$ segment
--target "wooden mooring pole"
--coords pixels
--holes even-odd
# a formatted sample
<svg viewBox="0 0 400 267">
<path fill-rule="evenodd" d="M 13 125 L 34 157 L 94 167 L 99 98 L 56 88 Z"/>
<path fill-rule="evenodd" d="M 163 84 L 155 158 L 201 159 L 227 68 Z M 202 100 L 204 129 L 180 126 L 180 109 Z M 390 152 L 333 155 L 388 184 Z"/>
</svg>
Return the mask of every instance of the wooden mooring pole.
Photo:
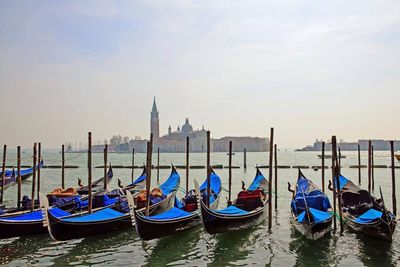
<svg viewBox="0 0 400 267">
<path fill-rule="evenodd" d="M 358 143 L 358 183 L 360 186 L 361 182 L 361 155 L 360 146 Z"/>
<path fill-rule="evenodd" d="M 189 191 L 189 168 L 190 168 L 189 164 L 189 160 L 190 146 L 189 136 L 187 136 L 186 139 L 186 193 L 190 192 Z"/>
<path fill-rule="evenodd" d="M 21 203 L 22 186 L 21 169 L 21 147 L 19 146 L 17 146 L 17 180 L 18 184 L 17 195 L 17 208 L 20 209 Z"/>
<path fill-rule="evenodd" d="M 392 185 L 392 207 L 394 216 L 396 217 L 397 213 L 396 193 L 395 176 L 395 168 L 394 145 L 394 141 L 391 140 L 390 142 L 391 156 L 391 167 Z"/>
<path fill-rule="evenodd" d="M 278 208 L 278 172 L 277 155 L 277 144 L 275 144 L 274 147 L 274 180 L 275 196 L 274 200 L 275 200 L 274 204 L 275 206 L 275 210 L 279 209 Z"/>
<path fill-rule="evenodd" d="M 374 192 L 375 185 L 374 176 L 374 167 L 375 169 L 374 164 L 374 147 L 372 144 L 371 149 L 371 172 L 372 188 L 372 192 Z"/>
<path fill-rule="evenodd" d="M 337 229 L 337 219 L 336 217 L 337 211 L 336 202 L 337 204 L 336 191 L 336 187 L 337 183 L 335 181 L 336 165 L 335 159 L 333 155 L 333 141 L 332 143 L 332 158 L 331 162 L 332 178 L 333 196 L 333 203 L 334 217 L 333 215 L 334 231 L 338 230 Z M 333 137 L 332 138 L 333 140 Z"/>
<path fill-rule="evenodd" d="M 371 182 L 372 178 L 370 177 L 372 177 L 371 170 L 371 152 L 372 144 L 371 140 L 369 140 L 368 145 L 368 192 L 371 193 Z"/>
<path fill-rule="evenodd" d="M 272 171 L 273 159 L 273 155 L 274 145 L 273 147 L 274 141 L 274 128 L 272 128 L 271 127 L 270 132 L 269 159 L 269 178 L 268 182 L 269 184 L 268 189 L 269 193 L 268 210 L 268 229 L 271 230 L 272 226 L 272 183 L 273 175 Z"/>
<path fill-rule="evenodd" d="M 210 207 L 210 203 L 211 187 L 210 175 L 211 175 L 210 157 L 211 144 L 210 143 L 210 131 L 207 131 L 207 168 L 206 166 L 207 172 L 207 202 L 206 200 L 207 207 Z"/>
<path fill-rule="evenodd" d="M 232 178 L 232 141 L 229 141 L 229 162 L 228 160 L 229 167 L 229 171 L 228 192 L 228 205 L 229 207 L 232 203 L 231 200 L 231 196 Z"/>
<path fill-rule="evenodd" d="M 343 229 L 342 210 L 342 201 L 340 183 L 340 177 L 339 179 L 340 173 L 340 164 L 338 160 L 338 156 L 336 152 L 337 147 L 336 136 L 333 136 L 332 139 L 332 157 L 336 163 L 336 168 L 334 168 L 334 176 L 332 176 L 336 179 L 337 189 L 338 206 L 340 225 L 340 232 L 343 233 Z M 339 153 L 339 157 L 340 159 L 340 155 Z M 340 153 L 340 148 L 339 151 Z"/>
<path fill-rule="evenodd" d="M 322 156 L 321 161 L 322 159 L 321 166 L 321 171 L 322 187 L 322 192 L 325 192 L 325 143 L 323 140 L 322 145 Z"/>
<path fill-rule="evenodd" d="M 341 149 L 339 148 L 337 148 L 338 152 L 338 157 L 335 159 L 338 160 L 338 171 L 340 175 L 341 171 Z"/>
<path fill-rule="evenodd" d="M 90 131 L 88 134 L 88 209 L 89 213 L 91 213 L 93 204 L 91 203 L 93 202 L 92 195 L 92 134 Z"/>
<path fill-rule="evenodd" d="M 247 169 L 247 152 L 246 148 L 244 148 L 243 153 L 244 159 L 243 157 L 244 162 L 243 160 L 243 165 L 244 169 Z"/>
<path fill-rule="evenodd" d="M 0 204 L 4 203 L 3 202 L 3 198 L 5 186 L 5 171 L 6 159 L 7 145 L 4 145 L 3 148 L 3 155 L 2 164 L 1 187 L 1 193 Z"/>
<path fill-rule="evenodd" d="M 61 178 L 62 182 L 61 180 L 61 186 L 64 190 L 65 188 L 65 147 L 63 143 L 62 148 L 62 163 Z"/>
<path fill-rule="evenodd" d="M 103 158 L 104 156 L 104 164 L 103 168 L 104 172 L 103 189 L 106 190 L 107 190 L 107 166 L 108 158 L 107 160 L 108 152 L 108 144 L 105 144 L 104 149 L 104 153 Z"/>
<path fill-rule="evenodd" d="M 153 142 L 153 133 L 151 133 L 150 136 L 150 140 L 147 144 L 147 149 L 146 170 L 147 168 L 146 173 L 146 204 L 145 215 L 149 217 L 150 197 L 151 175 L 152 169 L 152 158 L 153 146 L 152 148 Z"/>
<path fill-rule="evenodd" d="M 135 158 L 134 153 L 135 155 L 135 150 L 133 147 L 132 152 L 132 163 L 131 178 L 131 183 L 135 182 L 134 181 L 134 165 L 135 167 L 134 162 Z"/>
<path fill-rule="evenodd" d="M 159 175 L 160 159 L 160 150 L 158 146 L 157 151 L 157 184 L 159 184 Z"/>
<path fill-rule="evenodd" d="M 37 198 L 39 201 L 39 193 L 41 189 L 41 162 L 42 158 L 41 153 L 41 144 L 39 141 L 38 146 L 38 158 L 37 163 L 38 161 L 37 178 Z"/>
<path fill-rule="evenodd" d="M 33 150 L 33 170 L 32 183 L 31 200 L 31 211 L 35 210 L 34 209 L 35 192 L 36 174 L 37 155 L 37 143 L 34 143 Z"/>
</svg>

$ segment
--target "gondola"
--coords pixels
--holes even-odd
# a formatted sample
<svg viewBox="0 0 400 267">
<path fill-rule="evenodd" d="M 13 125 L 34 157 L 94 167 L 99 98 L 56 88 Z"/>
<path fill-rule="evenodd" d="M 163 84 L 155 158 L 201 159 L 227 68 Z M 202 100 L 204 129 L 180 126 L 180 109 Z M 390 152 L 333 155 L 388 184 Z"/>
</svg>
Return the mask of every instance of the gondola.
<svg viewBox="0 0 400 267">
<path fill-rule="evenodd" d="M 5 190 L 14 184 L 16 184 L 18 181 L 18 174 L 16 170 L 14 169 L 10 170 L 6 170 L 4 174 L 5 175 L 4 180 L 4 190 Z M 24 169 L 20 171 L 21 179 L 21 181 L 25 181 L 26 180 L 33 175 L 33 167 L 25 169 Z M 41 161 L 40 164 L 38 164 L 37 168 L 42 168 L 43 166 L 43 161 Z M 2 181 L 1 177 L 2 173 L 0 170 L 0 189 L 3 185 L 2 186 Z"/>
<path fill-rule="evenodd" d="M 127 228 L 132 227 L 132 223 L 128 205 L 125 199 L 122 199 L 119 205 L 102 209 L 88 214 L 80 215 L 73 215 L 60 218 L 55 215 L 51 209 L 48 209 L 47 199 L 42 195 L 41 199 L 43 211 L 45 218 L 42 225 L 46 226 L 51 237 L 55 240 L 60 241 L 85 237 Z M 173 167 L 170 177 L 159 187 L 164 193 L 161 198 L 155 197 L 150 198 L 151 205 L 149 208 L 150 214 L 159 214 L 170 208 L 174 203 L 176 192 L 180 184 L 180 176 Z"/>
<path fill-rule="evenodd" d="M 140 238 L 144 240 L 149 240 L 162 237 L 167 236 L 190 229 L 201 223 L 196 197 L 195 190 L 190 190 L 181 201 L 176 198 L 174 207 L 160 214 L 152 216 L 145 216 L 144 212 L 134 209 L 132 209 L 134 213 L 132 217 L 134 222 L 136 231 Z M 221 191 L 221 181 L 219 176 L 213 172 L 210 174 L 210 184 L 212 199 L 210 204 L 212 209 L 217 209 L 219 198 Z M 207 180 L 200 186 L 200 190 L 203 197 L 206 197 L 207 187 Z"/>
<path fill-rule="evenodd" d="M 367 191 L 361 189 L 348 179 L 341 175 L 339 177 L 339 181 L 342 198 L 342 214 L 344 222 L 352 229 L 356 232 L 372 237 L 388 241 L 391 241 L 396 227 L 396 217 L 385 207 L 382 194 L 380 199 L 375 198 Z"/>
<path fill-rule="evenodd" d="M 251 185 L 247 189 L 243 189 L 238 195 L 237 199 L 230 205 L 223 209 L 218 210 L 207 207 L 203 200 L 198 197 L 200 203 L 202 224 L 205 230 L 210 234 L 220 233 L 224 232 L 240 230 L 249 228 L 260 223 L 263 219 L 264 221 L 267 208 L 267 202 L 269 201 L 268 192 L 268 182 L 257 167 L 256 175 Z M 200 190 L 197 190 L 197 195 Z"/>
<path fill-rule="evenodd" d="M 20 236 L 33 235 L 42 233 L 46 233 L 47 229 L 43 227 L 43 218 L 42 211 L 38 209 L 31 211 L 25 207 L 25 210 L 10 209 L 5 211 L 13 210 L 16 212 L 9 212 L 0 216 L 0 239 Z M 52 205 L 51 209 L 54 216 L 59 217 L 68 216 L 76 212 L 86 212 L 88 202 L 87 197 L 81 197 L 77 195 L 68 199 L 57 203 L 52 197 L 46 197 L 47 203 L 50 199 Z M 94 208 L 96 209 L 102 208 L 105 206 L 112 206 L 116 204 L 119 196 L 104 194 L 102 195 L 94 196 Z M 107 175 L 112 175 L 112 169 L 110 168 Z"/>
<path fill-rule="evenodd" d="M 91 183 L 93 184 L 92 185 L 92 191 L 100 191 L 103 189 L 104 181 L 105 178 L 103 177 Z M 78 183 L 79 187 L 77 189 L 78 194 L 82 195 L 88 193 L 88 189 L 89 189 L 88 185 L 84 186 L 83 186 L 81 181 L 78 177 Z M 106 181 L 107 184 L 112 180 L 113 176 L 113 172 L 111 164 L 110 165 L 109 169 L 106 175 Z"/>
<path fill-rule="evenodd" d="M 307 239 L 316 240 L 322 237 L 329 232 L 330 232 L 333 218 L 333 214 L 328 196 L 323 192 L 310 180 L 306 178 L 299 169 L 299 173 L 295 190 L 290 190 L 290 183 L 288 183 L 288 190 L 294 194 L 291 203 L 291 209 L 292 221 L 295 228 L 298 231 Z"/>
</svg>

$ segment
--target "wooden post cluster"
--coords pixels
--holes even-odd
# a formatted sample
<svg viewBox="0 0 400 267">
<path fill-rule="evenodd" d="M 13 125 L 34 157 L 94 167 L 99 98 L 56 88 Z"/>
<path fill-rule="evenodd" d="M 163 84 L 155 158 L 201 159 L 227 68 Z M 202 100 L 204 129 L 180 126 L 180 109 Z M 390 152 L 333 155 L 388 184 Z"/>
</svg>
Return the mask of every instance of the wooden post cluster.
<svg viewBox="0 0 400 267">
<path fill-rule="evenodd" d="M 2 166 L 1 185 L 1 189 L 0 204 L 3 203 L 3 199 L 5 183 L 5 173 L 6 157 L 7 145 L 4 145 L 3 150 L 3 157 Z"/>
<path fill-rule="evenodd" d="M 107 161 L 108 151 L 108 144 L 105 144 L 104 149 L 104 156 L 103 154 L 104 160 L 104 172 L 103 189 L 106 190 L 107 190 L 107 165 L 108 159 Z"/>
<path fill-rule="evenodd" d="M 61 182 L 61 186 L 64 190 L 65 188 L 65 147 L 63 143 L 62 148 L 62 163 L 61 180 L 62 180 Z"/>
<path fill-rule="evenodd" d="M 35 210 L 34 209 L 35 192 L 36 174 L 37 155 L 37 143 L 34 143 L 33 150 L 33 170 L 32 183 L 31 200 L 31 211 Z"/>
<path fill-rule="evenodd" d="M 274 204 L 275 206 L 275 210 L 279 209 L 278 208 L 278 173 L 277 154 L 277 146 L 275 143 L 274 148 L 274 180 L 275 196 L 275 200 Z"/>
<path fill-rule="evenodd" d="M 269 193 L 268 210 L 268 229 L 270 230 L 272 227 L 272 183 L 273 175 L 272 171 L 273 159 L 273 155 L 274 145 L 273 147 L 274 141 L 273 143 L 274 135 L 274 128 L 272 128 L 271 127 L 270 132 L 269 159 L 269 181 L 268 189 Z"/>
<path fill-rule="evenodd" d="M 325 192 L 325 142 L 322 142 L 322 151 L 321 155 L 322 153 L 321 161 L 322 159 L 321 166 L 321 170 L 322 186 L 322 192 Z"/>
<path fill-rule="evenodd" d="M 231 200 L 231 196 L 232 178 L 232 141 L 229 141 L 229 173 L 228 191 L 228 205 L 229 207 L 232 203 Z"/>
<path fill-rule="evenodd" d="M 37 178 L 37 198 L 39 201 L 39 193 L 41 189 L 41 158 L 42 160 L 41 153 L 41 144 L 39 141 L 38 146 L 38 161 Z"/>
<path fill-rule="evenodd" d="M 190 149 L 189 136 L 187 136 L 186 139 L 186 193 L 190 192 L 189 191 L 189 155 Z"/>
<path fill-rule="evenodd" d="M 211 144 L 210 143 L 210 131 L 207 131 L 207 168 L 206 166 L 207 172 L 207 197 L 206 201 L 207 207 L 210 207 L 210 203 L 211 187 L 210 175 L 211 175 L 210 157 Z"/>
<path fill-rule="evenodd" d="M 358 182 L 360 186 L 361 183 L 361 155 L 360 146 L 358 143 Z"/>
<path fill-rule="evenodd" d="M 21 203 L 21 189 L 22 185 L 21 170 L 21 147 L 19 146 L 17 146 L 17 179 L 18 183 L 17 198 L 17 208 L 20 209 Z"/>
<path fill-rule="evenodd" d="M 151 184 L 152 160 L 152 156 L 153 146 L 152 148 L 153 142 L 153 133 L 151 133 L 150 136 L 150 140 L 147 144 L 147 158 L 146 163 L 147 167 L 146 180 L 146 204 L 145 215 L 148 216 L 149 216 L 150 199 L 150 188 Z"/>
<path fill-rule="evenodd" d="M 90 131 L 88 134 L 88 210 L 90 214 L 92 211 L 92 201 L 93 203 L 92 194 L 92 134 Z M 64 180 L 63 181 L 64 183 Z"/>
<path fill-rule="evenodd" d="M 397 213 L 396 195 L 395 174 L 395 168 L 394 149 L 394 141 L 390 141 L 391 157 L 391 167 L 392 185 L 392 207 L 394 216 L 396 217 Z"/>
<path fill-rule="evenodd" d="M 371 140 L 369 140 L 368 145 L 368 192 L 371 193 L 371 182 L 372 178 L 371 169 L 371 156 L 372 144 Z"/>
</svg>

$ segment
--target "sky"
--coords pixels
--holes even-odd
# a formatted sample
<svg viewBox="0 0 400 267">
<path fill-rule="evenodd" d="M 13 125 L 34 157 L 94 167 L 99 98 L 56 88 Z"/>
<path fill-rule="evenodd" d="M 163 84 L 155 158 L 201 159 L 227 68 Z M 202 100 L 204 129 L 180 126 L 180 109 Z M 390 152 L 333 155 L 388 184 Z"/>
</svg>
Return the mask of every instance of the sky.
<svg viewBox="0 0 400 267">
<path fill-rule="evenodd" d="M 268 136 L 270 127 L 275 127 L 275 140 L 279 147 L 296 148 L 312 143 L 318 138 L 326 140 L 333 135 L 349 141 L 367 138 L 400 139 L 399 107 L 400 91 L 400 1 L 309 1 L 249 1 L 234 0 L 112 1 L 17 1 L 0 1 L 0 121 L 1 125 L 0 144 L 28 147 L 38 140 L 47 148 L 59 147 L 64 142 L 85 142 L 89 131 L 93 131 L 93 140 L 105 140 L 116 134 L 148 138 L 152 103 L 155 95 L 160 115 L 160 131 L 165 134 L 170 124 L 174 129 L 188 117 L 194 128 L 206 127 L 214 138 L 226 136 Z"/>
</svg>

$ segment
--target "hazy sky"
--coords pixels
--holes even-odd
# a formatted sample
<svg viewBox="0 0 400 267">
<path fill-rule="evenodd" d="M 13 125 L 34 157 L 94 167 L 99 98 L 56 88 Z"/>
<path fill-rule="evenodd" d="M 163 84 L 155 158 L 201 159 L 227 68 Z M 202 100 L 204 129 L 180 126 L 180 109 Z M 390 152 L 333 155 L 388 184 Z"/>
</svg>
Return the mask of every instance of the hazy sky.
<svg viewBox="0 0 400 267">
<path fill-rule="evenodd" d="M 239 135 L 265 136 L 269 135 L 269 127 L 274 126 L 278 145 L 282 147 L 298 147 L 311 143 L 317 138 L 327 139 L 334 133 L 339 139 L 354 140 L 361 138 L 400 138 L 400 1 L 264 1 L 204 1 L 147 1 L 0 1 L 0 103 L 1 144 L 29 146 L 35 141 L 42 141 L 46 147 L 57 147 L 65 141 L 86 141 L 87 131 L 93 131 L 94 140 L 101 140 L 115 134 L 148 137 L 150 113 L 153 96 L 157 97 L 162 133 L 166 133 L 169 123 L 174 129 L 188 117 L 195 129 L 203 125 L 212 131 L 212 136 Z"/>
</svg>

